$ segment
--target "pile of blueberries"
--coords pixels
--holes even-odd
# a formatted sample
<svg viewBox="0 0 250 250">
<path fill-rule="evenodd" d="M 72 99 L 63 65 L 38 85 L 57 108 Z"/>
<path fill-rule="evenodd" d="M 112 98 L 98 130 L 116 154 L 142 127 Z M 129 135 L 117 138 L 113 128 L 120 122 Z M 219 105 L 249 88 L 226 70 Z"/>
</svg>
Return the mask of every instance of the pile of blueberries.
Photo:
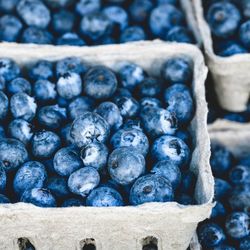
<svg viewBox="0 0 250 250">
<path fill-rule="evenodd" d="M 220 56 L 225 57 L 231 56 L 237 54 L 248 53 L 250 50 L 250 0 L 205 0 L 203 1 L 206 13 L 206 19 L 210 27 L 213 36 L 214 44 L 214 49 L 216 53 Z"/>
<path fill-rule="evenodd" d="M 250 184 L 249 180 L 250 174 L 250 156 L 240 159 L 235 159 L 233 155 L 223 146 L 216 142 L 212 142 L 212 152 L 210 161 L 213 173 L 215 177 L 215 197 L 216 205 L 213 209 L 211 218 L 200 224 L 198 228 L 198 237 L 203 249 L 226 250 L 250 250 L 250 220 L 249 216 L 250 202 Z"/>
<path fill-rule="evenodd" d="M 192 138 L 188 131 L 189 124 L 195 113 L 195 107 L 192 96 L 191 87 L 193 76 L 193 61 L 185 56 L 177 56 L 166 60 L 162 65 L 161 74 L 157 77 L 152 77 L 140 66 L 130 62 L 118 62 L 116 72 L 103 65 L 92 66 L 76 57 L 68 57 L 54 63 L 42 60 L 30 64 L 21 69 L 13 60 L 6 58 L 0 59 L 0 191 L 0 203 L 27 202 L 41 207 L 70 206 L 111 206 L 138 205 L 147 202 L 158 202 L 177 201 L 184 205 L 196 203 L 193 197 L 196 181 L 196 177 L 189 167 L 192 151 Z"/>
<path fill-rule="evenodd" d="M 178 0 L 105 0 L 107 1 L 96 0 L 0 0 L 0 41 L 43 44 L 72 45 L 82 46 L 87 45 L 110 44 L 144 40 L 150 40 L 158 38 L 168 41 L 194 43 L 193 35 L 186 25 L 185 16 L 180 7 Z"/>
</svg>

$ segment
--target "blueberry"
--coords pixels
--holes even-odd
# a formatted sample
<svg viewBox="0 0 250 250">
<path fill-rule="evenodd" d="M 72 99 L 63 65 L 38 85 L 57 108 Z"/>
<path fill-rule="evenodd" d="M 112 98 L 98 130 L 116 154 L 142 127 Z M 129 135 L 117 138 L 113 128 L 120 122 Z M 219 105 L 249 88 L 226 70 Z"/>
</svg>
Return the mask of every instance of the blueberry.
<svg viewBox="0 0 250 250">
<path fill-rule="evenodd" d="M 184 172 L 183 171 L 182 175 L 180 187 L 181 192 L 191 195 L 194 194 L 195 190 L 196 183 L 197 179 L 195 175 L 192 171 L 189 170 Z"/>
<path fill-rule="evenodd" d="M 21 30 L 23 26 L 20 20 L 16 17 L 12 15 L 5 15 L 0 18 L 0 40 L 3 41 L 12 42 L 16 42 L 21 32 Z"/>
<path fill-rule="evenodd" d="M 66 58 L 59 60 L 56 64 L 56 73 L 57 77 L 59 77 L 64 75 L 67 73 L 75 73 L 80 75 L 84 74 L 87 70 L 88 66 L 83 63 L 80 58 L 74 57 L 66 57 Z"/>
<path fill-rule="evenodd" d="M 57 91 L 60 96 L 68 100 L 69 100 L 80 95 L 82 91 L 82 81 L 80 75 L 72 72 L 73 73 L 66 73 L 59 78 L 57 82 Z"/>
<path fill-rule="evenodd" d="M 86 112 L 86 113 L 82 115 L 76 119 L 74 121 L 71 128 L 71 132 L 70 132 L 74 142 L 78 147 L 82 147 L 87 145 L 90 143 L 95 141 L 103 143 L 106 142 L 109 136 L 110 131 L 109 124 L 99 115 L 95 113 L 90 112 Z"/>
<path fill-rule="evenodd" d="M 176 200 L 179 204 L 187 206 L 188 205 L 194 205 L 195 203 L 194 199 L 190 196 L 186 194 L 182 193 L 178 195 L 177 194 Z"/>
<path fill-rule="evenodd" d="M 17 4 L 19 0 L 7 0 L 9 1 L 4 0 L 0 0 L 0 11 L 4 13 L 9 13 L 14 11 Z"/>
<path fill-rule="evenodd" d="M 66 145 L 70 145 L 73 144 L 73 139 L 70 134 L 71 127 L 71 123 L 68 124 L 63 127 L 62 128 L 60 132 L 60 135 L 63 141 Z"/>
<path fill-rule="evenodd" d="M 115 131 L 119 129 L 123 123 L 123 119 L 120 113 L 120 111 L 116 104 L 115 104 L 111 102 L 102 102 L 95 110 L 95 112 L 104 118 L 108 123 L 109 124 L 112 131 Z"/>
<path fill-rule="evenodd" d="M 239 38 L 241 42 L 246 48 L 250 49 L 250 21 L 247 21 L 243 23 L 240 27 L 239 34 Z"/>
<path fill-rule="evenodd" d="M 219 219 L 220 218 L 225 216 L 226 214 L 226 210 L 224 206 L 223 207 L 223 203 L 217 201 L 215 206 L 213 207 L 211 217 L 212 219 L 215 218 Z"/>
<path fill-rule="evenodd" d="M 33 135 L 32 126 L 30 123 L 22 119 L 15 119 L 11 121 L 8 128 L 8 132 L 10 136 L 11 137 L 20 141 L 24 144 L 27 145 L 30 141 Z"/>
<path fill-rule="evenodd" d="M 144 108 L 142 113 L 141 111 L 141 117 L 145 131 L 152 137 L 156 137 L 162 135 L 169 134 L 167 135 L 172 135 L 176 132 L 177 128 L 177 121 L 174 113 L 172 113 L 165 109 L 159 108 L 154 108 L 148 107 L 150 108 Z"/>
<path fill-rule="evenodd" d="M 228 197 L 229 196 L 232 189 L 231 185 L 226 181 L 222 179 L 216 178 L 215 179 L 215 193 L 214 195 L 216 200 L 221 200 Z"/>
<path fill-rule="evenodd" d="M 156 3 L 157 1 L 158 5 L 167 4 L 177 5 L 177 0 L 157 0 Z"/>
<path fill-rule="evenodd" d="M 181 173 L 179 167 L 169 160 L 164 160 L 157 162 L 153 167 L 150 173 L 161 175 L 167 179 L 168 179 L 172 186 L 174 190 L 176 190 L 180 184 L 181 180 Z"/>
<path fill-rule="evenodd" d="M 63 199 L 67 198 L 70 194 L 67 184 L 67 180 L 64 178 L 60 176 L 54 176 L 49 178 L 46 184 L 46 188 L 53 194 L 55 198 L 59 199 Z"/>
<path fill-rule="evenodd" d="M 144 79 L 145 79 L 146 75 L 145 71 L 139 66 L 135 64 L 128 62 L 124 62 L 126 63 L 122 63 L 122 64 L 118 71 L 118 76 L 122 87 L 126 88 L 130 90 L 134 90 L 139 84 L 141 84 Z"/>
<path fill-rule="evenodd" d="M 147 22 L 148 17 L 152 8 L 153 8 L 153 1 L 149 0 L 133 0 L 130 6 L 129 7 L 129 11 L 132 21 L 138 23 L 143 23 Z"/>
<path fill-rule="evenodd" d="M 126 10 L 121 7 L 117 6 L 108 6 L 103 9 L 103 13 L 108 17 L 115 27 L 116 31 L 120 32 L 121 31 L 125 29 L 128 25 L 128 15 L 126 11 Z M 116 35 L 115 33 L 114 35 Z"/>
<path fill-rule="evenodd" d="M 115 93 L 117 86 L 117 79 L 115 75 L 109 68 L 102 66 L 96 66 L 89 69 L 84 78 L 84 90 L 87 95 L 95 99 L 105 99 L 109 98 Z"/>
<path fill-rule="evenodd" d="M 66 109 L 64 108 L 62 108 L 57 105 L 52 105 L 50 106 L 45 106 L 40 109 L 37 115 L 37 118 L 40 124 L 40 125 L 44 126 L 49 129 L 55 129 L 59 128 L 66 119 L 67 118 Z"/>
<path fill-rule="evenodd" d="M 191 145 L 192 143 L 192 138 L 191 134 L 187 131 L 183 130 L 178 130 L 175 135 L 177 137 L 183 140 L 187 145 Z"/>
<path fill-rule="evenodd" d="M 143 131 L 142 124 L 141 125 L 141 120 L 139 119 L 127 119 L 123 124 L 122 128 L 125 129 L 135 129 Z"/>
<path fill-rule="evenodd" d="M 150 16 L 149 23 L 150 29 L 154 36 L 156 36 L 163 39 L 166 34 L 173 26 L 178 25 L 182 25 L 184 21 L 184 17 L 183 13 L 174 6 L 169 4 L 165 4 L 157 7 L 152 10 Z"/>
<path fill-rule="evenodd" d="M 156 98 L 152 97 L 145 97 L 140 100 L 141 111 L 143 114 L 144 110 L 145 109 L 146 113 L 147 111 L 147 109 L 144 108 L 162 108 L 161 107 L 163 106 L 160 100 Z"/>
<path fill-rule="evenodd" d="M 228 245 L 223 244 L 219 244 L 219 245 L 211 249 L 212 250 L 235 250 L 237 249 L 233 247 Z"/>
<path fill-rule="evenodd" d="M 0 77 L 0 91 L 4 91 L 6 87 L 6 83 L 5 79 L 1 76 Z"/>
<path fill-rule="evenodd" d="M 108 148 L 103 144 L 99 142 L 94 142 L 92 143 L 91 143 L 81 149 L 81 158 L 85 167 L 92 167 L 99 171 L 105 167 L 107 163 L 108 153 Z"/>
<path fill-rule="evenodd" d="M 62 176 L 68 176 L 74 172 L 75 171 L 83 167 L 83 164 L 79 155 L 78 154 L 77 150 L 75 149 L 71 146 L 64 148 L 62 148 L 58 151 L 56 153 L 54 157 L 53 162 L 54 168 L 57 173 Z"/>
<path fill-rule="evenodd" d="M 248 118 L 246 113 L 245 112 L 235 113 L 231 112 L 226 113 L 224 116 L 223 114 L 223 119 L 225 119 L 230 121 L 244 123 L 248 122 Z"/>
<path fill-rule="evenodd" d="M 182 84 L 175 84 L 166 89 L 166 90 L 164 94 L 164 98 L 167 105 L 167 110 L 174 114 L 180 124 L 186 124 L 190 122 L 193 117 L 194 113 L 194 105 L 192 97 L 188 87 Z"/>
<path fill-rule="evenodd" d="M 23 143 L 15 139 L 3 138 L 1 139 L 0 140 L 0 161 L 2 161 L 4 163 L 5 169 L 8 173 L 8 171 L 16 169 L 22 164 L 28 160 L 28 153 Z"/>
<path fill-rule="evenodd" d="M 86 42 L 82 39 L 75 33 L 68 32 L 68 33 L 63 34 L 60 38 L 58 38 L 56 43 L 57 45 L 61 45 L 78 46 L 82 46 L 86 45 Z"/>
<path fill-rule="evenodd" d="M 113 151 L 110 155 L 108 161 L 108 168 L 111 178 L 118 183 L 122 185 L 126 185 L 131 184 L 140 176 L 145 173 L 145 160 L 143 156 L 140 152 L 135 149 L 127 147 L 121 147 L 123 148 L 118 148 Z"/>
<path fill-rule="evenodd" d="M 38 0 L 21 0 L 18 4 L 16 10 L 19 15 L 28 26 L 33 26 L 39 28 L 46 28 L 51 20 L 50 13 L 49 9 L 44 5 L 42 1 Z"/>
<path fill-rule="evenodd" d="M 241 19 L 241 15 L 239 9 L 233 4 L 229 2 L 226 2 L 222 1 L 224 2 L 219 2 L 212 4 L 209 8 L 207 13 L 207 17 L 206 17 L 210 27 L 212 33 L 218 37 L 225 38 L 227 38 L 233 35 L 236 31 L 239 26 Z"/>
<path fill-rule="evenodd" d="M 191 43 L 189 44 L 195 43 L 194 40 L 194 39 L 190 30 L 184 27 L 180 26 L 174 26 L 174 27 L 170 29 L 165 38 L 166 41 L 182 43 Z"/>
<path fill-rule="evenodd" d="M 229 178 L 232 184 L 237 185 L 246 183 L 250 183 L 250 170 L 249 166 L 237 165 L 239 166 L 236 166 L 230 171 Z"/>
<path fill-rule="evenodd" d="M 20 118 L 25 120 L 30 121 L 35 117 L 37 106 L 33 97 L 31 97 L 25 93 L 20 92 L 13 95 L 10 100 L 10 109 L 12 114 L 14 118 Z"/>
<path fill-rule="evenodd" d="M 226 57 L 231 56 L 238 54 L 241 54 L 248 53 L 247 49 L 245 49 L 242 45 L 238 43 L 233 41 L 229 41 L 228 43 L 224 44 L 224 47 L 220 48 L 222 49 L 218 51 L 218 55 L 222 57 Z"/>
<path fill-rule="evenodd" d="M 70 199 L 66 199 L 62 204 L 61 207 L 76 207 L 85 206 L 85 205 L 84 201 L 77 198 L 68 198 Z"/>
<path fill-rule="evenodd" d="M 78 97 L 69 104 L 68 108 L 68 112 L 71 119 L 73 120 L 77 118 L 81 115 L 85 113 L 86 111 L 90 111 L 93 109 L 94 103 L 93 99 L 90 98 L 85 96 L 81 96 L 79 97 Z"/>
<path fill-rule="evenodd" d="M 222 228 L 216 224 L 215 223 L 207 222 L 198 227 L 198 237 L 199 241 L 204 248 L 209 248 L 217 246 L 225 240 L 225 235 Z"/>
<path fill-rule="evenodd" d="M 52 44 L 53 40 L 53 38 L 52 34 L 45 30 L 31 26 L 25 29 L 22 34 L 21 42 L 24 43 L 45 44 Z"/>
<path fill-rule="evenodd" d="M 138 86 L 138 91 L 140 96 L 143 97 L 155 97 L 161 93 L 162 88 L 160 80 L 152 77 L 146 77 Z"/>
<path fill-rule="evenodd" d="M 241 157 L 239 160 L 238 164 L 241 165 L 246 166 L 250 166 L 250 155 L 246 155 L 248 156 Z"/>
<path fill-rule="evenodd" d="M 243 12 L 243 16 L 247 19 L 249 19 L 250 17 L 250 4 L 249 0 L 241 0 L 243 1 L 239 1 L 239 4 Z"/>
<path fill-rule="evenodd" d="M 25 163 L 18 169 L 18 170 L 14 178 L 13 185 L 15 193 L 20 197 L 21 197 L 24 192 L 29 189 L 38 188 L 42 188 L 47 178 L 47 174 L 45 168 L 43 164 L 37 161 L 30 161 Z"/>
<path fill-rule="evenodd" d="M 133 185 L 130 191 L 130 203 L 133 205 L 139 205 L 148 202 L 165 202 L 172 201 L 174 197 L 174 195 L 172 187 L 170 182 L 164 177 L 160 175 L 150 174 L 144 176 L 137 179 Z"/>
<path fill-rule="evenodd" d="M 180 139 L 176 137 L 172 136 L 164 135 L 155 140 L 152 146 L 152 150 L 151 152 L 153 157 L 157 160 L 168 160 L 172 161 L 177 165 L 181 167 L 185 166 L 189 163 L 191 155 L 190 150 L 186 144 Z"/>
<path fill-rule="evenodd" d="M 44 60 L 40 60 L 35 63 L 36 64 L 31 65 L 28 69 L 28 74 L 30 78 L 34 81 L 41 80 L 49 80 L 53 78 L 54 76 L 53 64 L 51 62 Z"/>
<path fill-rule="evenodd" d="M 117 88 L 116 92 L 115 92 L 113 97 L 112 98 L 115 103 L 117 103 L 118 102 L 120 98 L 125 97 L 132 97 L 132 95 L 130 91 L 126 88 Z"/>
<path fill-rule="evenodd" d="M 30 203 L 31 203 L 36 206 L 43 207 L 56 207 L 56 203 L 55 199 L 48 189 L 41 188 L 32 188 L 34 189 L 27 190 L 24 192 L 20 200 L 21 202 Z"/>
<path fill-rule="evenodd" d="M 7 177 L 5 170 L 5 166 L 3 162 L 1 160 L 0 163 L 0 192 L 2 193 L 6 191 Z"/>
<path fill-rule="evenodd" d="M 219 144 L 215 142 L 212 142 L 211 147 L 211 153 L 210 162 L 212 169 L 214 175 L 218 177 L 222 177 L 226 174 L 227 174 L 229 170 L 232 166 L 233 162 L 233 156 L 224 146 Z"/>
<path fill-rule="evenodd" d="M 27 94 L 30 95 L 31 93 L 31 85 L 29 81 L 24 78 L 20 77 L 13 79 L 12 81 L 8 83 L 7 88 L 9 94 L 11 95 L 22 92 Z"/>
<path fill-rule="evenodd" d="M 56 99 L 57 93 L 55 89 L 56 87 L 56 85 L 48 80 L 43 79 L 39 79 L 41 80 L 36 81 L 34 85 L 33 91 L 34 93 L 34 97 L 35 97 L 37 101 L 44 102 L 48 102 L 53 101 Z"/>
<path fill-rule="evenodd" d="M 72 173 L 69 177 L 68 182 L 68 186 L 71 192 L 75 194 L 79 195 L 83 197 L 86 197 L 93 189 L 97 187 L 100 181 L 100 177 L 96 169 L 91 167 L 84 167 Z"/>
<path fill-rule="evenodd" d="M 8 199 L 5 195 L 1 194 L 0 195 L 0 204 L 4 204 L 11 203 L 9 199 L 9 197 Z"/>
<path fill-rule="evenodd" d="M 65 10 L 62 9 L 57 12 L 54 13 L 52 19 L 52 26 L 54 31 L 60 34 L 62 34 L 68 32 L 69 32 L 74 28 L 75 18 L 74 14 L 72 12 Z"/>
<path fill-rule="evenodd" d="M 168 59 L 162 66 L 161 73 L 164 80 L 170 84 L 179 83 L 187 84 L 191 82 L 192 78 L 193 71 L 193 67 L 191 62 L 189 58 L 183 57 L 175 57 Z"/>
<path fill-rule="evenodd" d="M 86 200 L 86 204 L 87 206 L 100 207 L 108 207 L 119 206 L 123 206 L 124 204 L 122 197 L 119 193 L 119 192 L 112 188 L 108 187 L 99 187 L 95 189 L 94 189 L 89 195 Z"/>
<path fill-rule="evenodd" d="M 125 118 L 132 118 L 138 115 L 140 107 L 139 103 L 132 97 L 120 97 L 116 102 L 117 105 L 120 111 L 121 115 Z"/>
<path fill-rule="evenodd" d="M 120 43 L 123 43 L 132 42 L 146 40 L 146 35 L 143 29 L 139 26 L 131 26 L 124 29 L 124 30 L 121 35 L 120 39 Z"/>
<path fill-rule="evenodd" d="M 38 158 L 48 158 L 52 156 L 60 146 L 61 144 L 60 137 L 56 134 L 54 132 L 48 131 L 42 131 L 34 134 L 33 138 L 31 140 L 31 147 L 33 155 Z"/>
<path fill-rule="evenodd" d="M 76 5 L 76 12 L 83 16 L 87 14 L 91 14 L 99 11 L 101 7 L 101 1 L 99 0 L 80 0 Z"/>
<path fill-rule="evenodd" d="M 249 213 L 250 205 L 250 186 L 249 184 L 245 184 L 243 185 L 235 186 L 232 191 L 228 199 L 231 209 L 235 211 L 244 211 L 248 213 Z"/>
<path fill-rule="evenodd" d="M 112 23 L 105 14 L 101 13 L 95 13 L 91 14 L 88 14 L 84 15 L 80 23 L 80 31 L 83 36 L 84 37 L 92 41 L 96 41 L 105 35 L 110 34 L 110 33 L 112 29 Z"/>
<path fill-rule="evenodd" d="M 133 148 L 139 151 L 142 155 L 146 156 L 148 152 L 149 148 L 149 142 L 147 137 L 141 130 L 133 128 L 128 128 L 126 129 L 121 129 L 116 132 L 112 137 L 111 140 L 111 144 L 114 149 L 121 147 L 128 147 Z"/>
<path fill-rule="evenodd" d="M 4 127 L 0 125 L 0 141 L 2 138 L 6 138 L 6 135 Z"/>
<path fill-rule="evenodd" d="M 1 58 L 0 61 L 0 76 L 6 81 L 10 81 L 18 77 L 19 76 L 21 71 L 19 67 L 12 59 L 6 58 Z"/>
<path fill-rule="evenodd" d="M 227 234 L 231 237 L 235 239 L 241 239 L 247 236 L 248 236 L 249 232 L 250 232 L 249 227 L 249 218 L 247 214 L 243 212 L 234 212 L 229 215 L 228 216 L 225 223 L 225 227 Z"/>
<path fill-rule="evenodd" d="M 246 250 L 250 249 L 250 236 L 248 236 L 246 237 L 240 241 L 239 250 Z"/>
<path fill-rule="evenodd" d="M 3 93 L 5 92 L 0 91 L 0 120 L 3 120 L 7 115 L 9 107 L 9 102 L 8 97 Z"/>
<path fill-rule="evenodd" d="M 51 8 L 53 9 L 64 8 L 71 7 L 72 5 L 72 3 L 73 5 L 75 1 L 73 0 L 56 0 L 58 1 L 52 0 L 44 0 L 47 5 Z"/>
</svg>

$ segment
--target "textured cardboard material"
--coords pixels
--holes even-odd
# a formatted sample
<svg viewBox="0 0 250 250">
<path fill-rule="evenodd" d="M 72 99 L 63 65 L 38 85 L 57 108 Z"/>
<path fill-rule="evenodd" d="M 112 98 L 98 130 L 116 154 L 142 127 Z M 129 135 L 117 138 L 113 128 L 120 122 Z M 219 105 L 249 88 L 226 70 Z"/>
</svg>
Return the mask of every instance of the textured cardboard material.
<svg viewBox="0 0 250 250">
<path fill-rule="evenodd" d="M 116 69 L 118 63 L 125 60 L 139 64 L 148 72 L 153 75 L 158 75 L 162 64 L 167 58 L 178 55 L 187 55 L 194 61 L 194 77 L 192 89 L 196 107 L 196 114 L 191 123 L 190 128 L 194 143 L 194 149 L 191 164 L 191 168 L 198 176 L 195 196 L 199 204 L 194 206 L 182 206 L 175 202 L 165 203 L 150 203 L 135 207 L 95 208 L 91 207 L 69 208 L 39 208 L 32 205 L 23 203 L 0 206 L 0 249 L 12 250 L 17 249 L 17 239 L 21 237 L 27 237 L 38 250 L 66 250 L 81 249 L 81 241 L 87 238 L 95 239 L 97 250 L 142 250 L 142 239 L 148 236 L 153 236 L 158 238 L 158 250 L 183 250 L 187 248 L 198 223 L 209 216 L 212 208 L 213 188 L 213 180 L 209 163 L 210 152 L 209 147 L 209 139 L 206 122 L 207 112 L 204 84 L 207 72 L 201 52 L 193 45 L 170 44 L 157 42 L 146 42 L 118 45 L 92 47 L 88 48 L 84 47 L 80 48 L 67 46 L 63 48 L 47 46 L 23 45 L 16 46 L 12 44 L 0 45 L 0 56 L 12 58 L 21 65 L 27 64 L 42 59 L 53 61 L 69 56 L 76 56 L 94 64 L 102 64 Z"/>
<path fill-rule="evenodd" d="M 206 55 L 207 62 L 212 75 L 215 82 L 215 88 L 219 102 L 222 108 L 231 111 L 238 112 L 243 111 L 246 109 L 250 94 L 250 54 L 245 54 L 237 55 L 230 57 L 220 57 L 215 54 L 213 48 L 213 42 L 210 29 L 206 21 L 204 16 L 204 12 L 202 4 L 202 0 L 192 0 L 194 5 L 195 13 L 198 24 L 199 29 L 203 42 Z"/>
</svg>

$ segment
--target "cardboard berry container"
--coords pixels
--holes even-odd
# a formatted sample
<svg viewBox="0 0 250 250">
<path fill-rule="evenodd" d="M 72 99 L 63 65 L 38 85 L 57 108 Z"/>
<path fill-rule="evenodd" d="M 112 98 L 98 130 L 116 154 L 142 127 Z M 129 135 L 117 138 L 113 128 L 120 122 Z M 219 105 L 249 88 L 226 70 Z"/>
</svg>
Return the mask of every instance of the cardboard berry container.
<svg viewBox="0 0 250 250">
<path fill-rule="evenodd" d="M 215 83 L 215 88 L 220 106 L 224 109 L 229 111 L 238 112 L 246 110 L 247 104 L 249 100 L 250 94 L 250 53 L 240 54 L 228 57 L 221 57 L 216 55 L 213 49 L 213 42 L 210 28 L 204 16 L 204 11 L 202 3 L 202 0 L 191 0 L 193 1 L 195 13 L 204 47 L 207 62 L 213 78 Z"/>
<path fill-rule="evenodd" d="M 183 13 L 185 18 L 186 24 L 188 28 L 191 32 L 193 36 L 195 43 L 198 47 L 201 47 L 202 43 L 202 39 L 201 38 L 196 20 L 196 19 L 192 3 L 192 0 L 176 0 L 179 2 L 179 6 L 180 10 L 182 10 Z M 1 43 L 4 45 L 9 45 L 7 44 L 16 45 L 21 43 L 8 42 L 3 41 L 4 42 L 0 42 Z M 63 45 L 40 45 L 38 46 L 45 47 L 50 46 L 53 48 L 54 46 L 59 47 L 66 47 Z M 22 42 L 21 45 L 24 46 L 28 46 L 31 44 L 23 44 Z M 78 47 L 80 46 L 75 46 Z"/>
<path fill-rule="evenodd" d="M 196 186 L 195 197 L 198 203 L 197 205 L 183 206 L 175 202 L 161 203 L 149 203 L 138 206 L 112 207 L 103 208 L 93 207 L 51 208 L 40 208 L 30 204 L 19 203 L 15 204 L 5 204 L 0 206 L 0 249 L 12 250 L 19 249 L 17 245 L 28 239 L 37 250 L 63 250 L 84 249 L 84 245 L 90 243 L 96 246 L 96 250 L 141 250 L 144 245 L 150 242 L 158 246 L 158 250 L 183 250 L 187 248 L 199 222 L 209 217 L 212 208 L 213 190 L 213 179 L 209 163 L 210 149 L 206 122 L 207 112 L 204 83 L 207 73 L 202 54 L 196 46 L 179 44 L 170 44 L 159 42 L 143 42 L 129 44 L 91 47 L 67 47 L 62 48 L 47 46 L 8 46 L 0 45 L 0 56 L 14 59 L 21 66 L 42 59 L 54 61 L 70 56 L 77 56 L 94 65 L 99 64 L 108 66 L 115 70 L 119 62 L 124 60 L 136 63 L 141 66 L 152 75 L 159 75 L 162 63 L 170 57 L 181 55 L 186 56 L 193 60 L 194 70 L 192 92 L 195 101 L 196 113 L 189 127 L 192 136 L 194 148 L 190 165 L 192 170 L 197 176 L 198 181 Z"/>
<path fill-rule="evenodd" d="M 250 136 L 249 127 L 243 126 L 236 123 L 230 122 L 225 122 L 224 120 L 220 120 L 211 125 L 208 126 L 208 129 L 211 141 L 217 142 L 224 146 L 237 158 L 245 157 L 250 155 L 250 146 L 249 142 L 250 140 Z M 190 244 L 190 249 L 193 250 L 202 250 L 202 248 L 198 240 L 197 234 L 195 234 Z"/>
</svg>

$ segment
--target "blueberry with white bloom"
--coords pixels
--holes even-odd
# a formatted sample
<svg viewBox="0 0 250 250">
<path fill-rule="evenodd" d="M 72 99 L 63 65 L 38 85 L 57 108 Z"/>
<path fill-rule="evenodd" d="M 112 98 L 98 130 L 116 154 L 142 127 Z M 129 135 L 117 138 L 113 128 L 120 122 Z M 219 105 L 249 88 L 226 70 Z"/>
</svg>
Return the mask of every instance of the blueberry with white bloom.
<svg viewBox="0 0 250 250">
<path fill-rule="evenodd" d="M 58 174 L 62 176 L 68 176 L 75 171 L 83 167 L 83 164 L 78 152 L 74 147 L 70 146 L 68 147 L 62 148 L 56 152 L 56 153 L 54 156 L 53 163 L 54 169 L 57 173 Z"/>
<path fill-rule="evenodd" d="M 80 95 L 82 91 L 82 81 L 80 75 L 76 73 L 70 72 L 72 73 L 67 72 L 69 73 L 66 73 L 59 78 L 57 82 L 57 91 L 60 96 L 66 99 L 71 99 Z"/>
<path fill-rule="evenodd" d="M 157 160 L 168 160 L 172 161 L 177 165 L 180 167 L 184 167 L 185 166 L 189 163 L 191 155 L 189 147 L 182 140 L 178 138 L 173 136 L 163 135 L 154 141 L 151 152 L 153 158 Z"/>
<path fill-rule="evenodd" d="M 17 139 L 24 143 L 26 145 L 29 143 L 33 135 L 33 128 L 32 124 L 22 119 L 15 119 L 11 121 L 8 128 L 9 135 L 13 138 Z"/>
<path fill-rule="evenodd" d="M 118 183 L 122 185 L 127 185 L 131 184 L 140 176 L 144 174 L 145 170 L 145 160 L 143 156 L 140 152 L 135 149 L 127 147 L 121 147 L 123 148 L 118 148 L 113 151 L 110 155 L 108 161 L 108 167 L 109 173 L 112 179 Z"/>
<path fill-rule="evenodd" d="M 26 190 L 23 194 L 20 200 L 21 202 L 30 203 L 36 206 L 43 207 L 56 207 L 56 201 L 54 197 L 48 189 L 42 188 L 34 188 L 32 189 Z"/>
<path fill-rule="evenodd" d="M 83 197 L 86 197 L 93 189 L 97 187 L 100 181 L 100 177 L 98 172 L 95 168 L 89 167 L 85 167 L 76 171 L 71 174 L 68 180 L 68 186 L 71 192 L 75 194 L 79 195 Z"/>
<path fill-rule="evenodd" d="M 95 142 L 91 143 L 81 149 L 81 158 L 85 167 L 92 167 L 98 170 L 100 170 L 104 168 L 106 166 L 107 162 L 108 154 L 109 152 L 107 147 L 105 144 L 98 142 Z"/>
<path fill-rule="evenodd" d="M 115 75 L 109 68 L 102 66 L 96 66 L 89 69 L 84 78 L 84 92 L 89 96 L 95 99 L 105 99 L 109 98 L 115 93 L 117 86 L 117 79 Z"/>
<path fill-rule="evenodd" d="M 30 121 L 34 118 L 36 113 L 37 105 L 34 98 L 30 96 L 25 93 L 20 92 L 13 95 L 10 100 L 10 109 L 12 114 L 14 118 L 18 118 Z"/>
<path fill-rule="evenodd" d="M 33 138 L 31 140 L 31 149 L 34 156 L 38 158 L 48 158 L 52 156 L 59 148 L 61 144 L 61 141 L 59 136 L 53 132 L 49 131 L 42 131 L 34 134 Z"/>
<path fill-rule="evenodd" d="M 174 197 L 174 194 L 170 181 L 164 177 L 160 175 L 154 174 L 148 174 L 137 179 L 133 185 L 130 191 L 130 203 L 133 205 L 139 205 L 148 202 L 165 202 L 172 201 Z"/>
<path fill-rule="evenodd" d="M 13 170 L 17 169 L 19 166 L 28 160 L 28 153 L 23 143 L 15 139 L 3 138 L 1 139 L 0 140 L 0 159 L 4 164 L 4 168 L 7 172 Z"/>
<path fill-rule="evenodd" d="M 99 187 L 95 189 L 87 196 L 86 203 L 87 206 L 100 207 L 104 207 L 123 206 L 124 204 L 124 202 L 122 197 L 119 192 L 114 189 L 110 187 Z"/>
<path fill-rule="evenodd" d="M 27 189 L 38 188 L 42 188 L 47 178 L 47 173 L 43 164 L 37 161 L 31 161 L 24 163 L 18 170 L 14 178 L 13 185 L 15 193 L 20 197 Z"/>
<path fill-rule="evenodd" d="M 112 136 L 111 141 L 111 145 L 112 145 L 114 149 L 121 147 L 131 147 L 137 150 L 142 154 L 143 154 L 145 157 L 148 152 L 149 148 L 149 142 L 147 137 L 141 130 L 133 128 L 129 128 L 125 129 L 121 129 L 119 130 Z"/>
<path fill-rule="evenodd" d="M 87 112 L 82 115 L 76 119 L 74 121 L 71 128 L 71 132 L 70 132 L 74 142 L 78 147 L 82 147 L 87 145 L 92 142 L 96 141 L 98 142 L 105 143 L 107 140 L 109 136 L 110 132 L 110 128 L 108 123 L 99 115 L 95 113 L 91 112 Z"/>
</svg>

